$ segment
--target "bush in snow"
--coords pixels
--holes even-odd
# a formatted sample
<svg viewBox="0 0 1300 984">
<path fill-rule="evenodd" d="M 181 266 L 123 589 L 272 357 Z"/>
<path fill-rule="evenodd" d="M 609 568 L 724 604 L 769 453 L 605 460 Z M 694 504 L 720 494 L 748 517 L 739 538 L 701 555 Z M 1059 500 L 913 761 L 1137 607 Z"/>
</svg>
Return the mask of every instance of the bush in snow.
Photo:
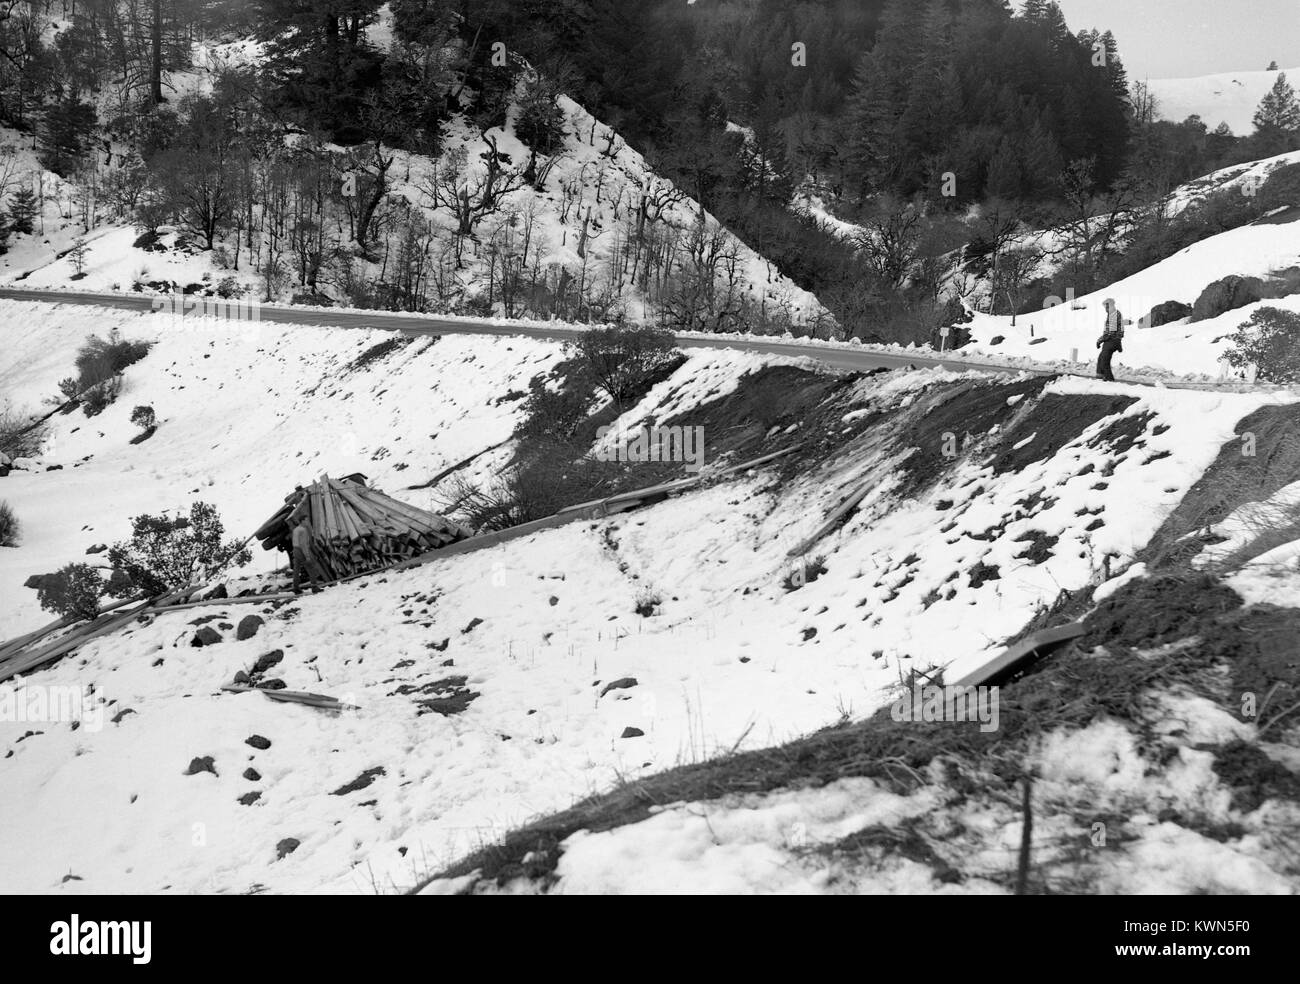
<svg viewBox="0 0 1300 984">
<path fill-rule="evenodd" d="M 1300 205 L 1300 164 L 1291 164 L 1273 169 L 1255 195 L 1262 210 L 1268 211 L 1279 207 Z"/>
<path fill-rule="evenodd" d="M 593 402 L 594 382 L 583 365 L 570 362 L 560 367 L 562 378 L 560 386 L 553 390 L 540 377 L 532 380 L 527 397 L 523 405 L 524 418 L 515 433 L 520 438 L 545 442 L 568 443 L 575 441 L 583 423 L 587 421 Z"/>
<path fill-rule="evenodd" d="M 72 279 L 82 279 L 85 275 L 85 267 L 88 251 L 86 243 L 83 239 L 77 239 L 69 250 L 67 254 L 76 272 Z"/>
<path fill-rule="evenodd" d="M 80 383 L 84 389 L 120 373 L 128 367 L 144 358 L 148 353 L 152 343 L 143 341 L 135 342 L 123 340 L 115 329 L 106 340 L 91 334 L 79 350 L 76 360 Z"/>
<path fill-rule="evenodd" d="M 121 377 L 111 377 L 96 384 L 82 394 L 82 404 L 86 417 L 92 417 L 97 416 L 117 399 L 121 389 Z"/>
<path fill-rule="evenodd" d="M 526 95 L 521 102 L 514 127 L 516 136 L 534 152 L 547 156 L 554 154 L 562 147 L 565 135 L 565 115 L 556 103 L 554 94 L 546 89 L 538 89 Z"/>
<path fill-rule="evenodd" d="M 39 455 L 44 443 L 46 428 L 44 422 L 32 424 L 28 414 L 15 410 L 7 401 L 0 405 L 0 452 L 12 460 L 21 457 L 34 457 Z"/>
<path fill-rule="evenodd" d="M 600 389 L 604 390 L 619 406 L 643 388 L 647 381 L 678 358 L 673 334 L 665 330 L 647 326 L 614 326 L 594 327 L 583 332 L 576 346 L 578 354 Z"/>
<path fill-rule="evenodd" d="M 183 587 L 221 567 L 229 565 L 244 566 L 251 558 L 251 553 L 237 541 L 223 542 L 224 526 L 215 507 L 197 500 L 191 506 L 189 515 L 172 518 L 145 514 L 132 518 L 132 539 L 114 545 L 108 552 L 108 562 L 125 576 L 125 582 L 111 587 L 117 597 L 137 591 L 153 596 L 171 589 Z"/>
<path fill-rule="evenodd" d="M 42 608 L 60 615 L 78 618 L 94 618 L 99 612 L 99 600 L 103 591 L 102 577 L 99 570 L 84 563 L 74 563 L 42 578 L 38 590 L 38 599 Z"/>
<path fill-rule="evenodd" d="M 79 350 L 76 359 L 77 377 L 64 379 L 59 384 L 59 390 L 66 400 L 82 398 L 87 416 L 94 416 L 101 412 L 118 397 L 121 387 L 121 372 L 144 357 L 152 345 L 147 341 L 134 342 L 122 339 L 114 330 L 106 340 L 91 334 Z"/>
<path fill-rule="evenodd" d="M 154 409 L 150 406 L 144 405 L 138 405 L 133 410 L 130 418 L 130 422 L 135 425 L 146 431 L 153 430 L 156 426 L 156 417 Z"/>
<path fill-rule="evenodd" d="M 489 485 L 480 485 L 464 480 L 451 482 L 445 513 L 458 512 L 472 527 L 484 532 L 501 530 L 551 516 L 569 506 L 610 495 L 620 490 L 624 469 L 618 462 L 604 462 L 589 458 L 573 461 L 558 447 L 555 453 L 540 452 L 511 468 Z"/>
<path fill-rule="evenodd" d="M 0 501 L 0 547 L 17 547 L 20 525 L 12 509 L 7 502 Z"/>
<path fill-rule="evenodd" d="M 1229 337 L 1230 346 L 1224 355 L 1224 360 L 1233 367 L 1242 368 L 1252 364 L 1258 368 L 1258 379 L 1278 383 L 1300 383 L 1300 314 L 1271 307 L 1263 307 L 1256 310 L 1248 321 Z"/>
<path fill-rule="evenodd" d="M 246 290 L 245 286 L 240 283 L 236 277 L 232 276 L 226 276 L 219 281 L 215 289 L 216 294 L 220 297 L 229 299 L 242 297 Z"/>
</svg>

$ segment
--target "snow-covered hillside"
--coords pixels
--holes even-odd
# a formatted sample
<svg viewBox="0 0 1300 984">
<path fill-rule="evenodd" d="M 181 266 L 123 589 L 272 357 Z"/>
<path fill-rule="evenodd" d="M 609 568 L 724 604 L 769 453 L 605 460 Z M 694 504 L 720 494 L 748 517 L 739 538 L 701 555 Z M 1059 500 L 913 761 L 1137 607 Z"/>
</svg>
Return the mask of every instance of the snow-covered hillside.
<svg viewBox="0 0 1300 984">
<path fill-rule="evenodd" d="M 1045 363 L 1067 364 L 1075 357 L 1082 372 L 1096 358 L 1095 343 L 1101 331 L 1104 298 L 1114 298 L 1124 316 L 1133 322 L 1124 339 L 1124 351 L 1116 360 L 1127 371 L 1219 378 L 1227 338 L 1261 306 L 1300 310 L 1300 294 L 1250 304 L 1192 324 L 1186 319 L 1151 328 L 1139 323 L 1158 305 L 1172 300 L 1191 306 L 1209 284 L 1232 275 L 1267 277 L 1300 265 L 1300 211 L 1290 209 L 1200 241 L 1139 272 L 1090 293 L 1058 298 L 1057 304 L 1015 317 L 975 314 L 968 354 L 1026 358 Z M 1300 151 L 1222 169 L 1173 190 L 1165 207 L 1172 216 L 1196 204 L 1212 192 L 1252 193 L 1275 170 L 1300 163 Z M 1057 267 L 1049 252 L 1060 245 L 1058 233 L 1040 230 L 1017 238 L 1016 244 L 1046 251 L 1034 274 L 1044 276 Z"/>
<path fill-rule="evenodd" d="M 1198 115 L 1211 130 L 1224 121 L 1239 137 L 1253 131 L 1252 119 L 1261 101 L 1275 83 L 1279 71 L 1239 71 L 1181 78 L 1152 79 L 1147 82 L 1160 116 L 1174 122 L 1180 122 L 1192 115 Z M 1300 67 L 1282 70 L 1290 80 L 1300 79 Z"/>
<path fill-rule="evenodd" d="M 563 356 L 560 347 L 519 337 L 496 344 L 463 336 L 416 340 L 359 369 L 348 368 L 375 345 L 394 345 L 392 332 L 316 328 L 174 316 L 2 301 L 0 321 L 24 330 L 7 333 L 6 360 L 0 368 L 0 392 L 16 408 L 33 408 L 57 392 L 57 382 L 74 373 L 75 354 L 88 335 L 118 330 L 124 338 L 156 342 L 147 359 L 127 370 L 120 399 L 97 417 L 55 414 L 43 457 L 5 479 L 0 495 L 12 504 L 25 528 L 20 548 L 0 551 L 0 635 L 8 637 L 43 620 L 32 591 L 20 587 L 28 576 L 86 558 L 87 547 L 128 537 L 130 516 L 186 508 L 194 498 L 217 504 L 231 533 L 246 537 L 273 512 L 285 494 L 325 472 L 338 476 L 360 470 L 378 486 L 428 508 L 429 492 L 398 493 L 407 486 L 421 484 L 443 469 L 508 438 L 517 422 L 523 393 L 533 377 L 546 373 Z M 152 405 L 160 425 L 154 436 L 138 446 L 129 442 L 140 430 L 128 421 L 135 405 Z M 488 453 L 468 473 L 499 466 L 500 459 Z M 256 552 L 252 571 L 269 570 L 272 555 Z"/>
<path fill-rule="evenodd" d="M 1262 277 L 1300 264 L 1300 216 L 1280 224 L 1252 224 L 1205 239 L 1140 272 L 1101 289 L 1039 311 L 1012 317 L 977 314 L 970 328 L 974 340 L 969 352 L 1029 357 L 1041 361 L 1070 360 L 1073 354 L 1084 364 L 1096 359 L 1095 344 L 1104 323 L 1103 299 L 1113 298 L 1126 318 L 1131 321 L 1118 362 L 1129 369 L 1166 371 L 1181 375 L 1203 374 L 1217 379 L 1228 337 L 1260 307 L 1267 306 L 1300 312 L 1300 294 L 1256 302 L 1192 324 L 1186 319 L 1150 328 L 1139 323 L 1156 305 L 1172 300 L 1191 306 L 1208 285 L 1232 274 Z"/>
<path fill-rule="evenodd" d="M 0 798 L 0 868 L 11 891 L 391 891 L 417 884 L 462 853 L 498 839 L 510 828 L 622 781 L 731 750 L 769 746 L 876 709 L 911 671 L 969 670 L 1058 596 L 1122 571 L 1220 451 L 1243 416 L 1281 397 L 1130 389 L 1088 381 L 898 371 L 838 384 L 804 363 L 700 350 L 621 421 L 706 420 L 714 441 L 732 431 L 742 409 L 806 393 L 798 415 L 773 423 L 765 447 L 800 446 L 798 465 L 757 470 L 625 515 L 575 524 L 410 570 L 379 574 L 284 605 L 233 605 L 156 615 L 24 679 L 23 685 L 90 685 L 108 703 L 97 723 L 0 724 L 0 782 L 24 796 Z M 171 335 L 162 317 L 11 304 L 3 314 L 30 327 L 1 383 L 29 402 L 55 384 L 87 329 L 158 339 L 148 357 L 128 369 L 123 397 L 100 417 L 56 416 L 50 462 L 0 481 L 25 530 L 23 546 L 0 552 L 5 636 L 40 621 L 21 578 L 82 557 L 86 546 L 123 536 L 130 514 L 212 500 L 239 536 L 266 518 L 296 481 L 358 469 L 391 493 L 508 436 L 519 411 L 515 393 L 562 357 L 557 347 L 511 338 L 420 339 L 361 366 L 356 358 L 390 335 L 267 325 L 205 324 Z M 272 673 L 291 689 L 328 693 L 357 707 L 338 715 L 218 688 L 274 651 Z M 148 401 L 163 423 L 146 443 L 129 445 L 128 408 Z M 861 789 L 843 789 L 851 808 L 840 826 L 900 814 L 893 802 L 854 807 Z M 841 528 L 818 536 L 825 517 L 855 489 L 867 493 Z M 196 649 L 189 642 L 204 618 L 226 641 Z M 236 642 L 233 624 L 252 613 L 266 620 L 253 637 Z M 575 886 L 613 885 L 611 868 Z M 474 467 L 500 465 L 507 448 Z"/>
</svg>

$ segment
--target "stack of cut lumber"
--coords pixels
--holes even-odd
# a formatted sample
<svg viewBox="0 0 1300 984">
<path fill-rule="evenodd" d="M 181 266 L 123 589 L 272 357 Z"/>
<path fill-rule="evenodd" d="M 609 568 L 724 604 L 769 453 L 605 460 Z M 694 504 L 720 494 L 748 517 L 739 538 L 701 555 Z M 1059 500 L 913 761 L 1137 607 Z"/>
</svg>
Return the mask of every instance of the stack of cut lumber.
<svg viewBox="0 0 1300 984">
<path fill-rule="evenodd" d="M 292 531 L 306 519 L 311 523 L 315 556 L 328 578 L 335 580 L 370 571 L 415 557 L 472 535 L 471 530 L 440 515 L 398 501 L 357 481 L 332 479 L 323 475 L 319 480 L 288 495 L 283 506 L 253 534 L 267 550 L 281 549 L 291 553 Z"/>
</svg>

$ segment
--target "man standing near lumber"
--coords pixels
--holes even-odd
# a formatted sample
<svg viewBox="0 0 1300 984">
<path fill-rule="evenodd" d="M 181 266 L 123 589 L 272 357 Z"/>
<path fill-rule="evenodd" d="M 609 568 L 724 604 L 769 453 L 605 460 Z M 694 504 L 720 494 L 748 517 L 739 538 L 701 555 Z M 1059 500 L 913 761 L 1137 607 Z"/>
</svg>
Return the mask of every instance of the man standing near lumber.
<svg viewBox="0 0 1300 984">
<path fill-rule="evenodd" d="M 313 593 L 320 593 L 320 585 L 326 580 L 314 552 L 314 531 L 308 519 L 304 519 L 294 527 L 291 536 L 293 577 L 293 590 L 295 594 L 301 594 L 301 585 L 305 571 Z"/>
</svg>

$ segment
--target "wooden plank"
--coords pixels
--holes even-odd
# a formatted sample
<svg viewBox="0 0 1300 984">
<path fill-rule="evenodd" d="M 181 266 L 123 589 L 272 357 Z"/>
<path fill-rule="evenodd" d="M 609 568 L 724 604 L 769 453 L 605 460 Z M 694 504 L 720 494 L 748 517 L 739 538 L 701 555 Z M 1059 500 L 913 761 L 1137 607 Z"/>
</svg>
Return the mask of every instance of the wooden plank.
<svg viewBox="0 0 1300 984">
<path fill-rule="evenodd" d="M 155 609 L 158 614 L 163 614 L 196 608 L 246 604 L 293 599 L 299 596 L 291 592 L 277 593 L 204 600 L 159 606 Z"/>
<path fill-rule="evenodd" d="M 139 606 L 105 620 L 86 623 L 80 630 L 62 638 L 47 646 L 30 653 L 21 652 L 8 659 L 0 668 L 0 682 L 31 671 L 68 653 L 85 643 L 127 625 L 138 615 L 158 604 L 177 597 L 182 597 L 197 589 L 193 586 L 188 587 L 142 602 Z"/>
<path fill-rule="evenodd" d="M 41 628 L 11 640 L 0 646 L 0 662 L 20 650 L 56 631 L 84 620 L 73 616 L 65 616 Z M 128 605 L 145 600 L 145 596 L 141 595 L 122 600 L 99 609 L 97 617 L 120 609 Z"/>
<path fill-rule="evenodd" d="M 789 454 L 799 449 L 799 444 L 713 473 L 708 476 L 702 474 L 627 492 L 601 499 L 593 500 L 564 508 L 560 513 L 589 509 L 604 504 L 618 503 L 630 500 L 645 500 L 683 490 L 698 484 L 708 477 L 722 477 L 755 467 Z"/>
<path fill-rule="evenodd" d="M 384 512 L 398 520 L 409 521 L 410 525 L 422 530 L 432 531 L 436 520 L 435 515 L 429 512 L 376 493 L 371 490 L 366 491 L 370 494 L 365 497 Z"/>
<path fill-rule="evenodd" d="M 274 701 L 282 702 L 297 703 L 329 710 L 358 709 L 357 705 L 345 704 L 336 698 L 315 693 L 284 690 L 271 690 L 239 684 L 228 684 L 221 687 L 222 691 L 237 693 L 257 692 Z"/>
<path fill-rule="evenodd" d="M 997 685 L 1027 668 L 1047 653 L 1086 633 L 1082 622 L 1074 622 L 1045 629 L 1031 634 L 982 666 L 972 671 L 952 685 L 964 687 Z"/>
</svg>

